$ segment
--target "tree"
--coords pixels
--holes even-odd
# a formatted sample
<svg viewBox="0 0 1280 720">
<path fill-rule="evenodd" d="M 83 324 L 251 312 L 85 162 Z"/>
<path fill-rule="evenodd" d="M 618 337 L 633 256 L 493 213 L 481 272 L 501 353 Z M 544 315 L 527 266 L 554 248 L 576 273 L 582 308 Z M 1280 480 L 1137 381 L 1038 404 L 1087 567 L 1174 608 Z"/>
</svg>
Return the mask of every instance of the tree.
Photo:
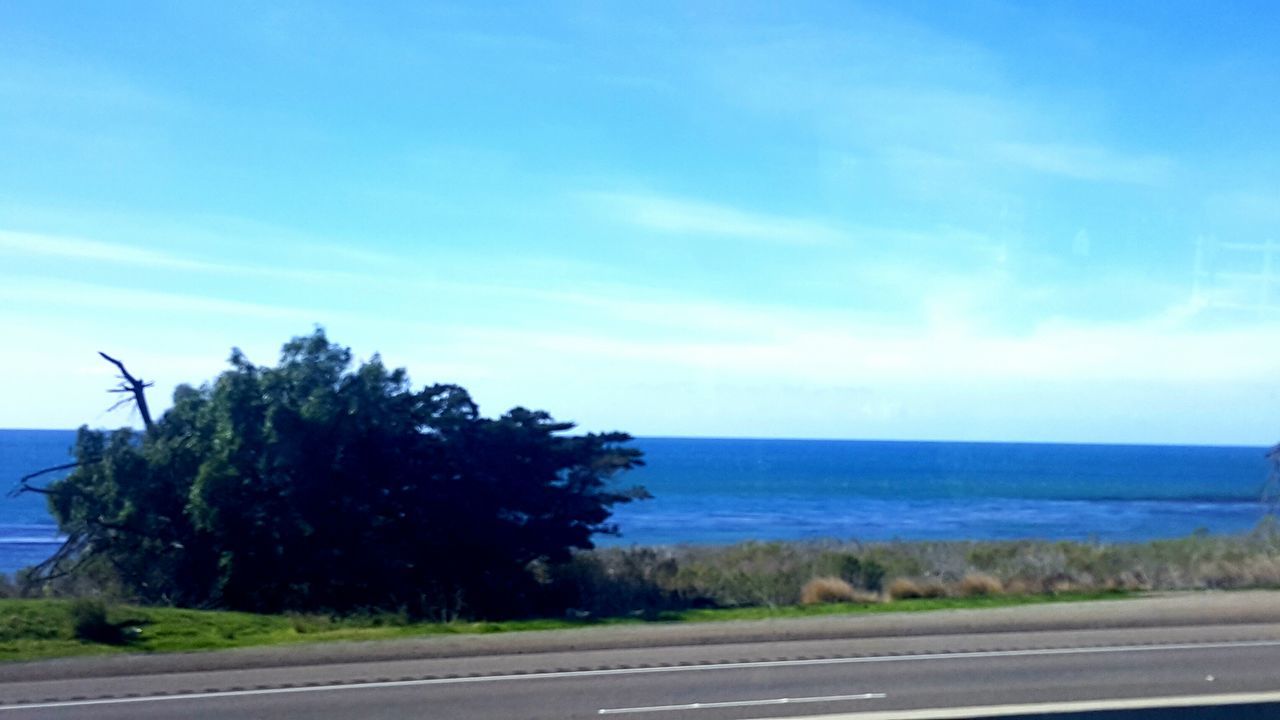
<svg viewBox="0 0 1280 720">
<path fill-rule="evenodd" d="M 388 370 L 377 356 L 354 368 L 350 350 L 332 343 L 320 329 L 286 343 L 277 367 L 256 366 L 235 349 L 228 370 L 209 384 L 178 387 L 171 408 L 141 432 L 80 429 L 75 448 L 78 465 L 67 478 L 27 490 L 47 493 L 52 512 L 69 541 L 45 571 L 53 574 L 82 561 L 110 563 L 127 589 L 145 600 L 252 610 L 402 608 L 418 614 L 519 615 L 534 588 L 530 563 L 565 561 L 574 549 L 591 548 L 593 534 L 618 532 L 608 521 L 612 506 L 648 496 L 641 487 L 619 488 L 611 481 L 619 474 L 644 463 L 624 432 L 566 435 L 575 425 L 519 407 L 495 419 L 483 418 L 464 388 L 434 384 L 414 392 L 404 369 Z M 141 401 L 144 384 L 120 367 L 125 384 Z"/>
</svg>

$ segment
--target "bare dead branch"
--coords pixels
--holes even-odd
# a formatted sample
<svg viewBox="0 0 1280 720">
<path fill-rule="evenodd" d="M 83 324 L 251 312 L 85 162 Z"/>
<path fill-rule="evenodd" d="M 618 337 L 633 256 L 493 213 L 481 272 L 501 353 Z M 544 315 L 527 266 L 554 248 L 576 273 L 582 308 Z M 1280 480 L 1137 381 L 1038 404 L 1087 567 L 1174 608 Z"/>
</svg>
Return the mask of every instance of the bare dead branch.
<svg viewBox="0 0 1280 720">
<path fill-rule="evenodd" d="M 100 356 L 117 367 L 120 372 L 121 384 L 110 392 L 128 393 L 132 395 L 132 399 L 136 405 L 141 416 L 147 433 L 152 433 L 155 429 L 145 395 L 145 389 L 154 384 L 145 382 L 141 379 L 130 374 L 122 362 L 108 355 L 104 352 L 99 351 Z M 119 407 L 121 403 L 116 403 L 111 409 Z"/>
<path fill-rule="evenodd" d="M 15 497 L 23 492 L 34 492 L 42 494 L 54 494 L 50 490 L 29 485 L 30 481 L 40 476 L 54 472 L 71 469 L 100 462 L 100 458 L 86 461 L 78 461 L 44 468 L 21 477 L 14 488 L 6 496 Z"/>
<path fill-rule="evenodd" d="M 68 559 L 74 557 L 88 545 L 88 539 L 77 533 L 72 533 L 51 557 L 32 567 L 28 575 L 28 588 L 38 582 L 45 582 L 67 576 L 75 571 L 88 557 L 82 556 L 71 568 L 62 568 L 62 563 Z"/>
<path fill-rule="evenodd" d="M 1271 514 L 1280 514 L 1280 443 L 1269 449 L 1265 456 L 1271 467 L 1261 493 L 1261 500 Z"/>
<path fill-rule="evenodd" d="M 134 402 L 134 397 L 127 397 L 121 399 L 108 408 L 107 412 L 111 412 L 121 407 Z M 111 390 L 108 392 L 122 392 L 122 390 L 116 389 L 115 390 Z"/>
</svg>

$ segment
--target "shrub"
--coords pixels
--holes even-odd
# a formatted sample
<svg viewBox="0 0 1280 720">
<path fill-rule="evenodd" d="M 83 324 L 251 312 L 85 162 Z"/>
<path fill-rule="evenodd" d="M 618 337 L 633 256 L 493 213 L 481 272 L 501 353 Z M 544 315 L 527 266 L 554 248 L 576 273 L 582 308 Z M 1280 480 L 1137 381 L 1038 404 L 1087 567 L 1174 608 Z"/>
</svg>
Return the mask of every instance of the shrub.
<svg viewBox="0 0 1280 720">
<path fill-rule="evenodd" d="M 855 602 L 855 590 L 851 584 L 839 578 L 827 576 L 814 578 L 807 582 L 801 590 L 800 599 L 801 604 L 808 605 L 844 602 Z"/>
<path fill-rule="evenodd" d="M 874 563 L 881 571 L 881 577 L 906 577 L 920 575 L 931 570 L 917 554 L 922 544 L 914 543 L 893 542 L 876 545 L 868 548 L 864 556 L 864 561 Z"/>
<path fill-rule="evenodd" d="M 1089 587 L 1066 575 L 1061 575 L 1046 579 L 1044 584 L 1046 592 L 1050 594 L 1067 594 L 1089 589 Z"/>
<path fill-rule="evenodd" d="M 73 633 L 76 638 L 84 641 L 108 644 L 123 644 L 126 636 L 117 625 L 110 622 L 108 618 L 108 608 L 100 598 L 84 598 L 73 601 L 69 608 Z"/>
<path fill-rule="evenodd" d="M 36 574 L 41 582 L 59 577 L 71 561 L 109 564 L 126 593 L 147 602 L 255 611 L 350 612 L 364 608 L 401 609 L 421 617 L 504 617 L 527 614 L 534 583 L 526 569 L 531 560 L 562 561 L 575 550 L 593 547 L 592 535 L 617 531 L 608 521 L 614 506 L 648 497 L 642 488 L 616 485 L 617 475 L 643 464 L 640 451 L 627 445 L 631 437 L 621 432 L 567 434 L 575 425 L 554 420 L 548 413 L 516 407 L 497 418 L 484 418 L 464 388 L 432 384 L 415 391 L 405 370 L 385 367 L 377 355 L 357 366 L 352 350 L 333 343 L 319 329 L 284 344 L 278 366 L 258 366 L 234 349 L 230 368 L 209 383 L 177 386 L 171 407 L 152 421 L 145 409 L 144 386 L 111 357 L 143 415 L 144 433 L 126 427 L 110 432 L 80 427 L 73 454 L 80 461 L 69 474 L 41 488 L 22 485 L 17 492 L 43 492 L 62 532 L 74 540 Z"/>
<path fill-rule="evenodd" d="M 1103 585 L 1103 589 L 1111 591 L 1145 591 L 1151 589 L 1150 583 L 1141 571 L 1126 571 L 1121 573 L 1116 577 L 1108 579 Z"/>
<path fill-rule="evenodd" d="M 887 592 L 890 598 L 896 600 L 922 598 L 937 598 L 946 597 L 947 591 L 945 586 L 935 581 L 917 582 L 908 578 L 897 578 L 888 585 Z"/>
<path fill-rule="evenodd" d="M 703 600 L 692 591 L 686 593 L 677 589 L 674 580 L 680 569 L 676 560 L 666 551 L 647 548 L 620 549 L 609 548 L 590 552 L 577 553 L 564 563 L 539 565 L 535 573 L 541 586 L 539 606 L 543 614 L 567 613 L 574 617 L 601 617 L 631 615 L 656 618 L 664 611 L 700 604 L 713 605 L 717 603 Z"/>
<path fill-rule="evenodd" d="M 1040 590 L 1038 587 L 1034 587 L 1031 583 L 1024 579 L 1020 578 L 1016 578 L 1005 584 L 1005 590 L 1006 594 L 1018 596 L 1022 596 L 1038 594 Z"/>
<path fill-rule="evenodd" d="M 327 631 L 333 628 L 333 618 L 328 615 L 313 613 L 308 614 L 300 613 L 287 613 L 291 627 L 297 634 L 304 634 Z"/>
<path fill-rule="evenodd" d="M 858 574 L 858 585 L 878 593 L 883 588 L 883 580 L 887 572 L 884 566 L 872 559 L 867 559 L 862 561 Z"/>
<path fill-rule="evenodd" d="M 796 604 L 799 600 L 799 590 L 805 580 L 815 574 L 813 567 L 816 557 L 810 546 L 800 543 L 748 542 L 724 548 L 690 550 L 688 560 L 682 561 L 672 582 L 681 594 L 687 597 L 705 597 L 722 606 L 779 606 Z"/>
<path fill-rule="evenodd" d="M 1010 542 L 1001 544 L 983 543 L 972 548 L 966 554 L 966 561 L 971 565 L 981 570 L 988 571 L 994 571 L 1002 566 L 1013 562 L 1023 550 L 1022 544 Z"/>
<path fill-rule="evenodd" d="M 851 552 L 843 551 L 841 552 L 824 552 L 814 563 L 814 570 L 825 575 L 830 575 L 846 581 L 855 588 L 864 588 L 874 591 L 880 591 L 886 568 L 873 559 L 864 559 Z"/>
</svg>

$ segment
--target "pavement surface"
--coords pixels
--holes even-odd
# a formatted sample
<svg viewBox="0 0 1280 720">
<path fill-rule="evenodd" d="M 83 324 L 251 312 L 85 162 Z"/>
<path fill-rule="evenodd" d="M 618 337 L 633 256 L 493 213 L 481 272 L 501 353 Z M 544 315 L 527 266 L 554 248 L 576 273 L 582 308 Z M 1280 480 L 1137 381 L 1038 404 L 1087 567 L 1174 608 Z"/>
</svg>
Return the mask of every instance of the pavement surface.
<svg viewBox="0 0 1280 720">
<path fill-rule="evenodd" d="M 1108 702 L 1129 701 L 1134 706 L 1107 711 L 1118 717 L 1273 717 L 1280 718 L 1280 592 L 1183 594 L 1137 599 L 985 610 L 705 624 L 653 625 L 203 653 L 62 660 L 0 666 L 0 718 L 247 718 L 602 718 L 755 718 L 842 714 L 848 718 L 1009 717 L 1098 717 Z M 1150 709 L 1151 702 L 1176 702 L 1182 706 Z"/>
</svg>

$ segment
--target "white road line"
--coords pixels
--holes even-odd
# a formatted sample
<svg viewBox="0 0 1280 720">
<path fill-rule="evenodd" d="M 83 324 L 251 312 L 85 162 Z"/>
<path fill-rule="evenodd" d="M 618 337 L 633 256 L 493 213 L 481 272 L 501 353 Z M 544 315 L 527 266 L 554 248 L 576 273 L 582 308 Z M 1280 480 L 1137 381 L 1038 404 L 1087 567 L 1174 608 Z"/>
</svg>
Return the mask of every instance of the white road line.
<svg viewBox="0 0 1280 720">
<path fill-rule="evenodd" d="M 1280 702 L 1280 691 L 1210 695 L 1176 696 L 1163 697 L 1017 704 L 955 708 L 936 708 L 889 711 L 868 711 L 785 718 L 764 718 L 756 720 L 967 720 L 971 718 L 985 718 L 1029 715 L 1033 716 L 1102 711 L 1161 709 L 1271 703 Z"/>
<path fill-rule="evenodd" d="M 799 703 L 817 703 L 872 699 L 881 699 L 887 697 L 885 693 L 860 693 L 862 694 L 805 697 L 707 702 L 654 706 L 644 706 L 628 708 L 607 708 L 598 710 L 598 714 L 603 715 L 610 714 L 641 713 L 718 708 L 792 704 Z"/>
<path fill-rule="evenodd" d="M 750 661 L 692 665 L 682 665 L 534 673 L 337 684 L 142 696 L 136 697 L 108 698 L 0 705 L 0 711 L 205 699 L 211 698 L 404 687 L 550 679 L 745 669 L 874 663 L 980 659 L 989 658 L 1124 653 L 1276 647 L 1280 646 L 1280 640 L 1263 640 L 1153 645 L 1137 645 L 964 652 L 766 661 Z"/>
</svg>

